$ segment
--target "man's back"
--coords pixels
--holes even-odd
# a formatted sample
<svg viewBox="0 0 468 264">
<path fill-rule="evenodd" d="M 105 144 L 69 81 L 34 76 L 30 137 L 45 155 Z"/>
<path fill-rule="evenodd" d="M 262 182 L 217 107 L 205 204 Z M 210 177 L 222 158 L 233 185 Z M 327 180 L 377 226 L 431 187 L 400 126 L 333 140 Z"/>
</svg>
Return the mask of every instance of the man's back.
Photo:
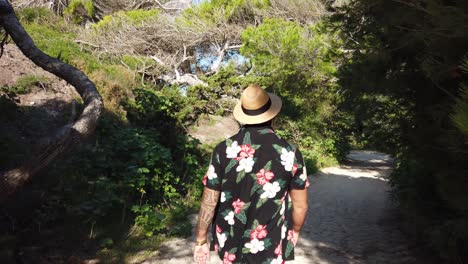
<svg viewBox="0 0 468 264">
<path fill-rule="evenodd" d="M 294 244 L 291 214 L 291 202 L 288 193 L 289 189 L 305 189 L 308 183 L 302 155 L 294 146 L 277 136 L 269 126 L 256 125 L 244 126 L 235 136 L 219 144 L 214 150 L 208 172 L 203 181 L 207 188 L 221 192 L 221 196 L 215 215 L 213 223 L 213 240 L 211 244 L 212 249 L 218 250 L 220 257 L 227 263 L 280 263 L 284 260 L 294 259 Z"/>
</svg>

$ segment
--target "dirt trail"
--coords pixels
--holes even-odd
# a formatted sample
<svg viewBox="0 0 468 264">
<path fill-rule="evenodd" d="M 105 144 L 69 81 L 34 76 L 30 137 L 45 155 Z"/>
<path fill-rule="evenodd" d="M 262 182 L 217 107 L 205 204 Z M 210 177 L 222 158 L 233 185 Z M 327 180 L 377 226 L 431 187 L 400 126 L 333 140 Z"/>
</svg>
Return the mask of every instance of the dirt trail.
<svg viewBox="0 0 468 264">
<path fill-rule="evenodd" d="M 296 260 L 288 263 L 295 264 L 350 263 L 421 263 L 410 252 L 407 241 L 398 229 L 394 205 L 390 202 L 388 182 L 387 178 L 392 169 L 393 160 L 387 155 L 371 151 L 351 151 L 345 164 L 338 167 L 331 167 L 323 169 L 318 173 L 309 177 L 311 184 L 309 188 L 309 213 L 296 250 Z M 150 264 L 180 263 L 181 264 L 192 263 L 191 252 L 193 245 L 193 237 L 186 239 L 176 239 L 164 243 L 159 251 L 143 263 Z M 222 263 L 213 252 L 211 264 Z"/>
</svg>

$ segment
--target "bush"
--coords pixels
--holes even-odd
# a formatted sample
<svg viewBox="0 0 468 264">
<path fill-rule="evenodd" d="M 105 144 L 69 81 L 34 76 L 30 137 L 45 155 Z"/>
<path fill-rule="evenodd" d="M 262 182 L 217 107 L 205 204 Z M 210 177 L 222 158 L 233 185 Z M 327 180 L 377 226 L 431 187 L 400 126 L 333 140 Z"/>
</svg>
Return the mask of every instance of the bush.
<svg viewBox="0 0 468 264">
<path fill-rule="evenodd" d="M 72 17 L 75 23 L 80 24 L 86 21 L 87 20 L 91 20 L 95 17 L 96 13 L 96 11 L 94 5 L 93 0 L 72 0 L 63 12 L 66 17 L 67 15 Z"/>
<path fill-rule="evenodd" d="M 135 74 L 124 67 L 119 65 L 103 65 L 101 68 L 89 74 L 89 78 L 93 81 L 104 100 L 106 109 L 123 119 L 126 119 L 126 113 L 122 104 L 130 98 L 133 97 L 132 90 L 136 84 Z"/>
<path fill-rule="evenodd" d="M 122 25 L 140 27 L 147 23 L 154 22 L 159 16 L 159 10 L 155 9 L 150 10 L 146 10 L 138 9 L 140 10 L 123 11 L 119 11 L 111 15 L 107 15 L 101 20 L 97 23 L 93 25 L 93 29 L 97 32 L 107 31 L 111 30 L 115 30 L 122 26 Z"/>
<path fill-rule="evenodd" d="M 40 7 L 38 8 L 25 8 L 18 11 L 17 13 L 19 20 L 23 23 L 29 23 L 27 24 L 36 23 L 46 23 L 50 21 L 51 19 L 54 20 L 58 19 L 58 17 L 54 15 L 54 13 L 50 10 L 44 7 Z"/>
<path fill-rule="evenodd" d="M 31 75 L 24 75 L 18 79 L 14 85 L 10 86 L 5 86 L 1 88 L 2 91 L 9 94 L 12 94 L 13 96 L 23 94 L 29 93 L 34 86 L 36 86 L 40 87 L 44 89 L 50 84 L 50 80 L 47 78 L 43 76 Z"/>
</svg>

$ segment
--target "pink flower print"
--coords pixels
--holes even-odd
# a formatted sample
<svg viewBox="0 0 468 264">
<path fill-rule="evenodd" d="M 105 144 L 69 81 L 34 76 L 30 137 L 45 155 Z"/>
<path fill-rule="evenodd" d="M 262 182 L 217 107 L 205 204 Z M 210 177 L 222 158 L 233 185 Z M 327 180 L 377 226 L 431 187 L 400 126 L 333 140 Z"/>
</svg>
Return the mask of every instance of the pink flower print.
<svg viewBox="0 0 468 264">
<path fill-rule="evenodd" d="M 202 180 L 203 185 L 206 186 L 208 177 L 209 176 L 205 174 Z"/>
<path fill-rule="evenodd" d="M 266 237 L 268 233 L 265 225 L 258 225 L 257 227 L 250 232 L 250 236 L 251 240 L 256 239 L 262 239 Z"/>
<path fill-rule="evenodd" d="M 263 186 L 264 185 L 267 183 L 269 183 L 272 178 L 274 177 L 274 173 L 271 171 L 267 171 L 264 169 L 262 169 L 256 174 L 257 178 L 257 183 Z"/>
<path fill-rule="evenodd" d="M 298 167 L 296 163 L 294 163 L 292 167 L 292 175 L 294 176 L 296 174 Z"/>
<path fill-rule="evenodd" d="M 289 230 L 288 232 L 287 239 L 289 242 L 290 240 L 292 244 L 295 245 L 296 245 L 296 241 L 294 237 L 294 233 L 293 230 Z"/>
<path fill-rule="evenodd" d="M 217 225 L 216 226 L 216 232 L 218 233 L 222 233 L 222 232 L 221 228 Z"/>
<path fill-rule="evenodd" d="M 282 240 L 280 240 L 280 242 L 277 247 L 276 247 L 274 251 L 275 255 L 282 255 Z"/>
<path fill-rule="evenodd" d="M 255 152 L 255 149 L 252 148 L 250 144 L 245 144 L 240 146 L 241 150 L 240 149 L 239 156 L 235 159 L 240 160 L 246 158 L 253 157 Z"/>
<path fill-rule="evenodd" d="M 214 245 L 214 251 L 218 251 L 219 247 L 217 243 Z"/>
<path fill-rule="evenodd" d="M 227 252 L 225 252 L 223 262 L 223 264 L 232 264 L 232 260 L 233 262 L 236 258 L 235 254 L 231 254 Z"/>
<path fill-rule="evenodd" d="M 310 186 L 310 183 L 308 179 L 307 178 L 305 185 L 306 188 Z"/>
<path fill-rule="evenodd" d="M 245 203 L 243 202 L 239 199 L 238 199 L 232 203 L 232 205 L 234 208 L 234 212 L 237 214 L 241 212 L 242 208 L 243 207 Z"/>
</svg>

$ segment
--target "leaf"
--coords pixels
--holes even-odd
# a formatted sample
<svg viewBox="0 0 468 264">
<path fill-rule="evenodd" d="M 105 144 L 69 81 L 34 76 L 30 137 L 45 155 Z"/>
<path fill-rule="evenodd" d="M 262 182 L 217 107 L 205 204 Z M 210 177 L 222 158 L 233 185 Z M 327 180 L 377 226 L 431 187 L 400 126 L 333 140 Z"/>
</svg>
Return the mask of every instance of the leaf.
<svg viewBox="0 0 468 264">
<path fill-rule="evenodd" d="M 295 177 L 295 180 L 294 180 L 296 184 L 301 185 L 305 184 L 304 183 L 304 181 L 299 177 Z"/>
<path fill-rule="evenodd" d="M 230 254 L 234 254 L 237 250 L 237 247 L 236 247 L 234 248 L 233 248 L 228 251 Z"/>
<path fill-rule="evenodd" d="M 234 229 L 232 225 L 231 224 L 230 231 L 230 237 L 234 237 Z"/>
<path fill-rule="evenodd" d="M 246 229 L 244 232 L 243 237 L 247 238 L 250 237 L 250 232 L 254 229 Z"/>
<path fill-rule="evenodd" d="M 264 169 L 268 171 L 271 170 L 272 161 L 271 160 L 267 162 L 264 168 Z"/>
<path fill-rule="evenodd" d="M 258 130 L 258 133 L 263 135 L 266 134 L 273 133 L 273 130 L 269 128 L 265 128 L 265 129 Z"/>
<path fill-rule="evenodd" d="M 249 249 L 245 247 L 243 247 L 242 252 L 244 254 L 250 253 L 250 249 Z"/>
<path fill-rule="evenodd" d="M 257 183 L 255 183 L 251 190 L 250 196 L 251 196 L 258 190 L 260 185 Z"/>
<path fill-rule="evenodd" d="M 233 140 L 229 138 L 227 139 L 226 139 L 225 143 L 226 141 L 226 146 L 231 146 L 233 141 L 231 141 Z"/>
<path fill-rule="evenodd" d="M 236 183 L 238 183 L 243 180 L 246 174 L 245 171 L 242 171 L 237 174 Z"/>
<path fill-rule="evenodd" d="M 215 178 L 211 179 L 208 179 L 208 182 L 211 182 L 209 183 L 215 185 L 218 184 L 219 180 L 219 179 L 220 178 Z"/>
<path fill-rule="evenodd" d="M 251 132 L 246 132 L 243 140 L 243 144 L 251 144 L 250 133 Z"/>
<path fill-rule="evenodd" d="M 275 144 L 272 145 L 275 150 L 276 150 L 278 154 L 282 154 L 282 151 L 283 147 L 279 145 Z"/>
<path fill-rule="evenodd" d="M 267 238 L 262 241 L 264 241 L 264 245 L 265 249 L 266 249 L 272 245 L 271 240 L 270 242 L 270 238 Z"/>
<path fill-rule="evenodd" d="M 235 215 L 235 217 L 241 221 L 243 223 L 241 224 L 246 224 L 247 219 L 245 213 L 245 211 L 241 211 L 240 213 Z"/>
<path fill-rule="evenodd" d="M 140 173 L 148 173 L 151 171 L 147 168 L 143 167 L 141 168 L 139 168 L 138 171 Z"/>
<path fill-rule="evenodd" d="M 293 243 L 292 245 L 291 241 L 288 241 L 287 246 L 285 253 L 285 258 L 287 258 L 291 253 L 294 248 Z"/>
<path fill-rule="evenodd" d="M 231 160 L 228 165 L 227 165 L 225 169 L 225 173 L 227 173 L 237 164 L 237 160 L 233 159 L 231 159 Z"/>
<path fill-rule="evenodd" d="M 284 180 L 279 180 L 275 181 L 278 182 L 279 186 L 282 188 L 284 188 L 286 183 L 286 181 Z"/>
<path fill-rule="evenodd" d="M 282 222 L 283 218 L 282 220 L 282 217 L 279 217 L 277 224 L 277 226 L 280 226 Z"/>
<path fill-rule="evenodd" d="M 225 193 L 224 191 L 225 195 L 226 201 L 230 200 L 232 197 L 230 193 L 231 192 L 226 191 Z"/>
<path fill-rule="evenodd" d="M 221 214 L 223 218 L 227 216 L 231 210 L 227 209 L 225 211 L 221 213 Z"/>
<path fill-rule="evenodd" d="M 257 209 L 267 202 L 268 198 L 260 198 L 257 203 L 256 206 Z"/>
<path fill-rule="evenodd" d="M 260 148 L 262 146 L 258 144 L 252 144 L 251 147 L 252 148 L 256 150 Z"/>
</svg>

